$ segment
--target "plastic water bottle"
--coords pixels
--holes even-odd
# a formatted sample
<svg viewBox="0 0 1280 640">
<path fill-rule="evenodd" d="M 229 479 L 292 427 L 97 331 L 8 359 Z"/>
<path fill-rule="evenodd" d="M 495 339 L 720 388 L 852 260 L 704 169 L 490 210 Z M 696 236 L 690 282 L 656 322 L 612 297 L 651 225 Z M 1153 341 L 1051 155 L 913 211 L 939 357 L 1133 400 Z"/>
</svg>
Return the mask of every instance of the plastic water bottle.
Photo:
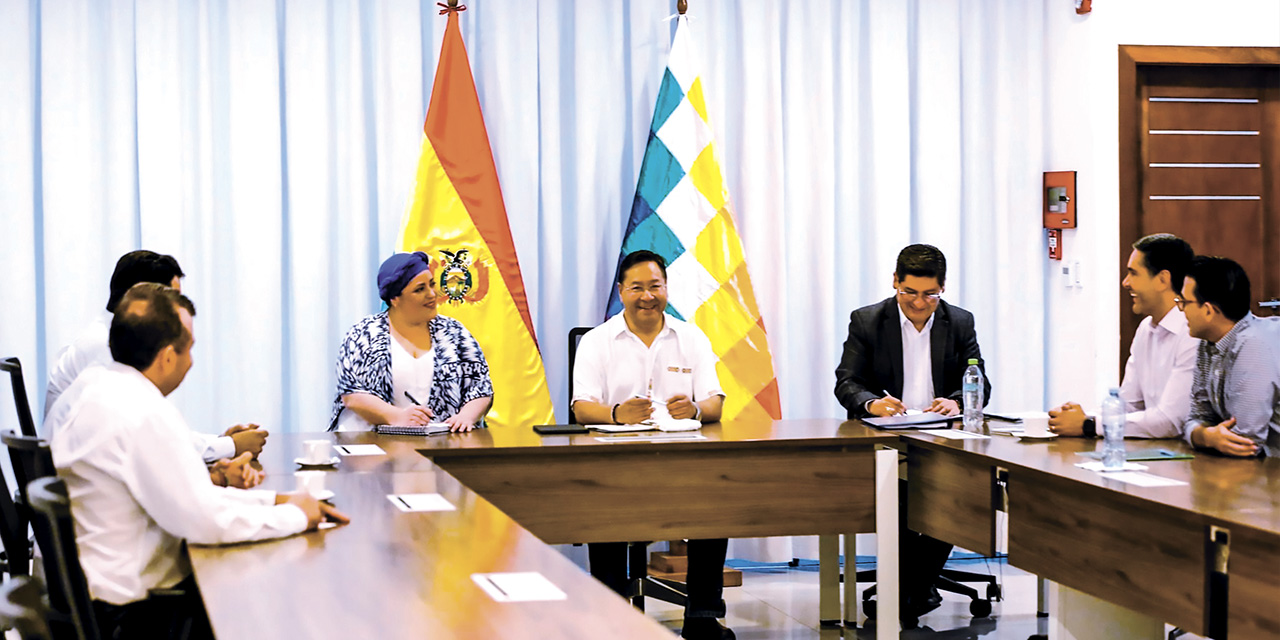
<svg viewBox="0 0 1280 640">
<path fill-rule="evenodd" d="M 1119 469 L 1123 467 L 1126 461 L 1124 440 L 1125 410 L 1124 404 L 1119 396 L 1119 389 L 1113 387 L 1103 402 L 1101 408 L 1101 421 L 1104 438 L 1102 459 L 1104 468 L 1111 469 Z"/>
<path fill-rule="evenodd" d="M 983 425 L 984 384 L 983 375 L 976 358 L 970 358 L 962 379 L 963 427 L 965 431 L 974 432 L 980 432 Z"/>
</svg>

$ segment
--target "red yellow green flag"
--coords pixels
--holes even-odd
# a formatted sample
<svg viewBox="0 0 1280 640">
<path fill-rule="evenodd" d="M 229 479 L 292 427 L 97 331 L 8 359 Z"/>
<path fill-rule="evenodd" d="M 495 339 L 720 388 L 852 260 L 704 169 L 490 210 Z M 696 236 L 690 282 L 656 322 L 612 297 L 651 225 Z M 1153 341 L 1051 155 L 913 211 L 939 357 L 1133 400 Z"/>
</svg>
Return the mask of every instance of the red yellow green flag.
<svg viewBox="0 0 1280 640">
<path fill-rule="evenodd" d="M 447 10 L 448 20 L 427 114 L 413 197 L 402 218 L 398 249 L 402 251 L 424 251 L 430 256 L 432 270 L 439 288 L 441 312 L 458 320 L 476 337 L 487 359 L 494 388 L 494 404 L 486 420 L 492 427 L 517 426 L 554 422 L 553 408 L 489 141 L 455 10 Z"/>
</svg>

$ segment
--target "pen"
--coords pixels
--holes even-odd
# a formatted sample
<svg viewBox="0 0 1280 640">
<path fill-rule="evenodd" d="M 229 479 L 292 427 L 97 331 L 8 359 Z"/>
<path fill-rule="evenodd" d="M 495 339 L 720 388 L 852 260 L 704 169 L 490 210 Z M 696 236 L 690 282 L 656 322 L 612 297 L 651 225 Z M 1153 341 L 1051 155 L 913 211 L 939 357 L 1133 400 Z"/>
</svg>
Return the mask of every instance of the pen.
<svg viewBox="0 0 1280 640">
<path fill-rule="evenodd" d="M 421 403 L 416 400 L 417 399 L 406 390 L 403 395 L 415 405 L 421 406 Z"/>
</svg>

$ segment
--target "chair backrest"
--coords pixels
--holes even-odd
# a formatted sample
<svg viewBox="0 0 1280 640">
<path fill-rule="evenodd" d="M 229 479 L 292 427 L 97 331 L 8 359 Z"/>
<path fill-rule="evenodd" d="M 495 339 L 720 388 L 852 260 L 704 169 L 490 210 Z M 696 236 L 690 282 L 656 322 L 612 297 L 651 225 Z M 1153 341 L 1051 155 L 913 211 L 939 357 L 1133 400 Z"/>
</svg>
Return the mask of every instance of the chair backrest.
<svg viewBox="0 0 1280 640">
<path fill-rule="evenodd" d="M 29 519 L 25 512 L 14 503 L 14 495 L 9 489 L 3 473 L 0 473 L 0 544 L 4 546 L 5 556 L 2 570 L 12 576 L 24 576 L 30 574 L 30 549 L 28 541 Z"/>
<path fill-rule="evenodd" d="M 45 559 L 50 607 L 55 615 L 61 614 L 66 616 L 75 629 L 73 637 L 83 640 L 99 640 L 100 634 L 85 576 L 79 560 L 70 502 L 65 483 L 56 477 L 45 477 L 33 481 L 27 490 L 33 515 L 33 525 Z M 63 638 L 62 633 L 55 634 Z"/>
<path fill-rule="evenodd" d="M 0 434 L 0 440 L 8 449 L 16 481 L 19 487 L 19 503 L 29 504 L 26 488 L 32 482 L 40 478 L 57 475 L 48 442 L 35 436 L 21 435 L 11 431 Z"/>
<path fill-rule="evenodd" d="M 575 327 L 570 330 L 568 334 L 568 405 L 568 423 L 576 423 L 572 408 L 573 394 L 573 371 L 578 345 L 583 335 L 584 335 L 594 327 Z"/>
<path fill-rule="evenodd" d="M 21 364 L 17 357 L 0 359 L 0 371 L 8 372 L 10 376 L 15 407 L 21 432 L 25 435 L 36 436 L 37 434 L 33 417 L 25 388 Z"/>
<path fill-rule="evenodd" d="M 13 577 L 0 586 L 0 627 L 16 630 L 21 640 L 51 640 L 52 636 L 47 621 L 50 612 L 43 599 L 43 587 L 38 579 L 27 576 Z"/>
</svg>

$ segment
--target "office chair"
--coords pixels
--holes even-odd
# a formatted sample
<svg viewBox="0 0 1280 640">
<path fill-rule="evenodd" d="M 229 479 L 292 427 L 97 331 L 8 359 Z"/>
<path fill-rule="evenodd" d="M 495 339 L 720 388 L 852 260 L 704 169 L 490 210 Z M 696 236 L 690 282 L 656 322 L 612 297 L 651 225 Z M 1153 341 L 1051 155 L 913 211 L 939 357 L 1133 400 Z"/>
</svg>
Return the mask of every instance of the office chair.
<svg viewBox="0 0 1280 640">
<path fill-rule="evenodd" d="M 9 431 L 0 435 L 0 440 L 8 450 L 16 482 L 19 487 L 16 502 L 20 511 L 30 504 L 26 489 L 29 484 L 40 478 L 57 475 L 48 442 L 33 435 L 22 435 Z"/>
<path fill-rule="evenodd" d="M 27 576 L 13 577 L 0 586 L 0 628 L 16 630 L 21 640 L 52 640 L 52 635 L 46 621 L 51 613 L 44 601 L 43 587 L 38 579 Z"/>
<path fill-rule="evenodd" d="M 1002 600 L 1002 592 L 995 576 L 951 569 L 943 569 L 934 585 L 939 590 L 962 595 L 970 599 L 969 610 L 974 617 L 982 618 L 990 615 L 992 611 L 992 603 Z M 873 584 L 861 593 L 864 614 L 870 619 L 876 618 L 876 602 L 871 599 L 876 593 L 876 585 Z M 876 578 L 875 569 L 855 571 L 855 583 L 875 582 Z M 979 591 L 962 583 L 971 583 L 986 584 L 984 597 L 980 597 Z"/>
<path fill-rule="evenodd" d="M 679 606 L 684 606 L 687 601 L 687 591 L 682 583 L 648 575 L 647 542 L 627 542 L 628 576 L 630 583 L 629 595 L 632 605 L 644 612 L 644 597 L 650 597 Z M 570 424 L 577 422 L 572 410 L 573 392 L 573 371 L 578 345 L 583 336 L 594 327 L 573 327 L 568 334 L 568 415 Z"/>
<path fill-rule="evenodd" d="M 82 640 L 100 640 L 101 636 L 85 576 L 80 564 L 69 500 L 65 484 L 55 477 L 44 477 L 32 482 L 27 489 L 33 516 L 32 522 L 44 557 L 51 613 L 49 620 L 55 637 Z"/>
<path fill-rule="evenodd" d="M 20 360 L 16 357 L 0 359 L 0 371 L 7 372 L 10 376 L 13 396 L 21 433 L 30 436 L 36 436 L 36 430 L 27 395 Z"/>
<path fill-rule="evenodd" d="M 0 554 L 0 571 L 6 573 L 12 578 L 29 575 L 33 541 L 28 537 L 29 521 L 24 510 L 20 510 L 14 499 L 15 494 L 11 493 L 4 475 L 0 472 L 0 544 L 5 548 Z"/>
</svg>

